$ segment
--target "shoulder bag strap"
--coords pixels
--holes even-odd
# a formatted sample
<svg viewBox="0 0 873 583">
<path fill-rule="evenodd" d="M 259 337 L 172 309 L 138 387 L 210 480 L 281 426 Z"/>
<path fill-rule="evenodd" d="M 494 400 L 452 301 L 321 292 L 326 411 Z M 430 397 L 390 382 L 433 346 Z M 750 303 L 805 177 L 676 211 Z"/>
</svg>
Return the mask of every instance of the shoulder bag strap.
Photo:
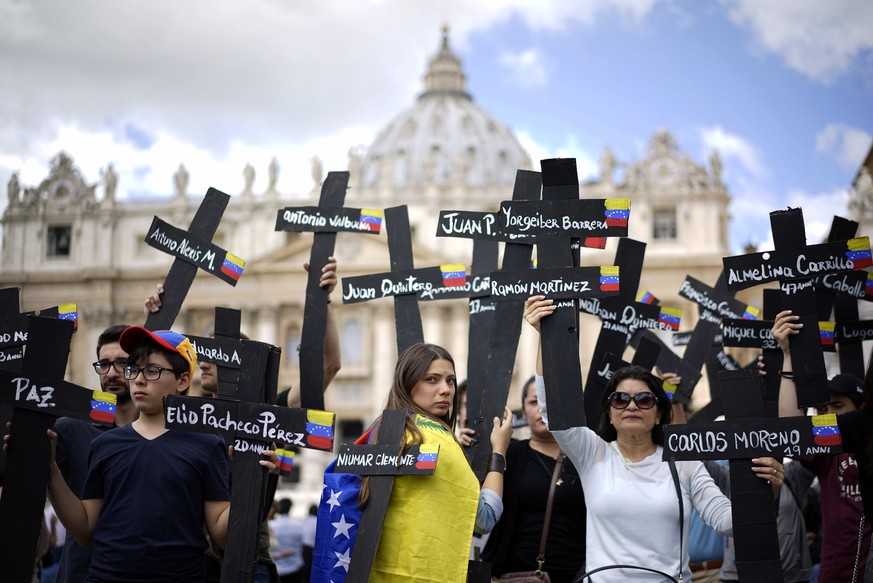
<svg viewBox="0 0 873 583">
<path fill-rule="evenodd" d="M 565 458 L 565 454 L 560 453 L 556 461 L 551 481 L 544 519 L 543 528 L 537 560 L 538 567 L 537 572 L 538 574 L 542 572 L 544 563 L 544 557 L 548 535 L 549 526 L 552 513 L 556 483 L 560 476 Z"/>
<path fill-rule="evenodd" d="M 679 583 L 682 583 L 683 561 L 683 549 L 684 527 L 684 507 L 679 478 L 675 462 L 672 460 L 668 460 L 668 462 L 672 475 L 679 503 L 680 538 L 680 551 L 679 574 Z"/>
</svg>

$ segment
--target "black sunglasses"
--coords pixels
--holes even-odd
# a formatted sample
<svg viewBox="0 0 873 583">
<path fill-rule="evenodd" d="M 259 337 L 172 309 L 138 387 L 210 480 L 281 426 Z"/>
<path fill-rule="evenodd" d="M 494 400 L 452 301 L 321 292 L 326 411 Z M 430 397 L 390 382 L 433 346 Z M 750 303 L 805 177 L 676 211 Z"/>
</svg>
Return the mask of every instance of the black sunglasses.
<svg viewBox="0 0 873 583">
<path fill-rule="evenodd" d="M 624 409 L 628 407 L 631 401 L 634 401 L 639 409 L 645 410 L 653 408 L 657 403 L 657 398 L 654 393 L 647 391 L 639 392 L 632 396 L 625 392 L 620 392 L 616 391 L 611 393 L 608 398 L 609 405 L 613 408 L 618 409 Z"/>
</svg>

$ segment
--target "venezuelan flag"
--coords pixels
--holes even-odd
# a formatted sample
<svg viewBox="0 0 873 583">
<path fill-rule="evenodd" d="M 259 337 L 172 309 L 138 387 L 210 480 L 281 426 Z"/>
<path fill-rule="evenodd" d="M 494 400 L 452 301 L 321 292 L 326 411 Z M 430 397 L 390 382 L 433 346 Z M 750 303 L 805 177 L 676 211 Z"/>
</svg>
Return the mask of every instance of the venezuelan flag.
<svg viewBox="0 0 873 583">
<path fill-rule="evenodd" d="M 606 245 L 607 239 L 604 237 L 586 237 L 582 245 L 587 248 L 604 249 Z"/>
<path fill-rule="evenodd" d="M 676 393 L 677 385 L 672 384 L 668 381 L 664 380 L 662 383 L 662 387 L 666 394 L 671 403 Z"/>
<path fill-rule="evenodd" d="M 619 266 L 600 266 L 600 291 L 619 291 Z"/>
<path fill-rule="evenodd" d="M 276 453 L 279 458 L 279 463 L 277 467 L 281 475 L 287 475 L 293 467 L 293 463 L 295 455 L 295 451 L 282 448 L 277 448 Z"/>
<path fill-rule="evenodd" d="M 69 303 L 58 306 L 58 318 L 60 319 L 69 320 L 73 321 L 74 326 L 74 330 L 77 329 L 78 322 L 77 305 L 74 303 Z"/>
<path fill-rule="evenodd" d="M 865 286 L 865 296 L 873 296 L 873 273 L 868 273 L 867 276 Z"/>
<path fill-rule="evenodd" d="M 435 468 L 438 459 L 439 445 L 437 444 L 421 444 L 415 467 L 422 470 L 427 470 Z"/>
<path fill-rule="evenodd" d="M 368 209 L 361 209 L 360 222 L 367 227 L 370 232 L 380 233 L 381 225 L 383 217 L 383 211 L 378 209 Z"/>
<path fill-rule="evenodd" d="M 854 270 L 856 270 L 873 265 L 873 258 L 868 237 L 851 238 L 847 243 L 848 251 L 845 253 L 848 259 L 852 261 Z"/>
<path fill-rule="evenodd" d="M 743 319 L 752 320 L 756 320 L 760 312 L 760 310 L 750 305 L 746 306 L 746 307 L 742 317 Z"/>
<path fill-rule="evenodd" d="M 641 303 L 648 304 L 654 304 L 657 299 L 650 291 L 644 289 L 637 294 L 636 301 Z"/>
<path fill-rule="evenodd" d="M 678 331 L 681 318 L 681 309 L 673 308 L 662 308 L 659 315 L 659 323 L 669 326 L 674 331 Z"/>
<path fill-rule="evenodd" d="M 819 322 L 820 334 L 821 341 L 822 345 L 835 345 L 835 322 Z"/>
<path fill-rule="evenodd" d="M 814 442 L 818 445 L 829 446 L 841 444 L 841 437 L 835 414 L 827 414 L 825 415 L 817 415 L 812 417 Z"/>
<path fill-rule="evenodd" d="M 605 200 L 605 214 L 607 226 L 611 226 L 626 227 L 630 212 L 630 198 L 611 198 Z"/>
<path fill-rule="evenodd" d="M 90 418 L 98 422 L 113 423 L 116 410 L 116 395 L 108 392 L 100 391 L 94 391 L 92 394 Z"/>
<path fill-rule="evenodd" d="M 311 410 L 307 410 L 306 437 L 307 443 L 315 448 L 331 451 L 333 444 L 333 433 L 334 413 L 325 411 Z"/>
<path fill-rule="evenodd" d="M 460 264 L 442 264 L 440 267 L 444 286 L 448 287 L 461 286 L 466 283 L 466 269 L 464 265 Z"/>
<path fill-rule="evenodd" d="M 242 274 L 245 266 L 245 261 L 238 257 L 228 252 L 221 267 L 221 272 L 235 280 L 238 281 Z"/>
</svg>

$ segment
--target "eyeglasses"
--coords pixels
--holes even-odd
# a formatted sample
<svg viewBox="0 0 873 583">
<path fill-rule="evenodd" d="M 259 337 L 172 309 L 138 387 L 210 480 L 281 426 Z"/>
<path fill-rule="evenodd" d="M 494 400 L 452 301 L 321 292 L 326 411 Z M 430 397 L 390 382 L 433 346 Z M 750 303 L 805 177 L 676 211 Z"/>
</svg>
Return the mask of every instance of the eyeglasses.
<svg viewBox="0 0 873 583">
<path fill-rule="evenodd" d="M 92 363 L 94 370 L 100 375 L 104 375 L 108 373 L 111 367 L 115 369 L 116 372 L 123 373 L 124 369 L 127 364 L 127 359 L 120 359 L 114 361 L 106 360 L 102 360 Z"/>
<path fill-rule="evenodd" d="M 637 407 L 642 410 L 652 409 L 657 403 L 657 398 L 654 393 L 647 391 L 643 391 L 632 396 L 625 392 L 614 392 L 609 395 L 608 400 L 611 407 L 617 409 L 624 409 L 628 407 L 631 401 L 635 402 Z"/>
<path fill-rule="evenodd" d="M 141 372 L 145 380 L 152 381 L 159 379 L 163 371 L 175 372 L 172 370 L 174 369 L 161 367 L 157 365 L 148 365 L 144 367 L 140 367 L 129 365 L 125 365 L 123 375 L 128 380 L 135 380 Z"/>
</svg>

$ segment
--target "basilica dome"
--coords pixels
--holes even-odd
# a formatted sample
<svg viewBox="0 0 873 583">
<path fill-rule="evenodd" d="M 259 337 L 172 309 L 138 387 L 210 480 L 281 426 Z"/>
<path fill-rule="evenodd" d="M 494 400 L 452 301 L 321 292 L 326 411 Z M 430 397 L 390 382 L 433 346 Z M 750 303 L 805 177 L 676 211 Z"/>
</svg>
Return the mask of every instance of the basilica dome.
<svg viewBox="0 0 873 583">
<path fill-rule="evenodd" d="M 349 160 L 353 184 L 356 180 L 361 193 L 385 203 L 393 202 L 434 207 L 456 200 L 476 201 L 464 208 L 493 208 L 502 200 L 510 198 L 517 168 L 531 169 L 530 158 L 510 128 L 474 103 L 466 88 L 466 80 L 460 59 L 450 50 L 448 31 L 444 26 L 440 49 L 429 63 L 424 79 L 424 89 L 413 106 L 397 115 L 379 134 L 362 158 Z"/>
</svg>

